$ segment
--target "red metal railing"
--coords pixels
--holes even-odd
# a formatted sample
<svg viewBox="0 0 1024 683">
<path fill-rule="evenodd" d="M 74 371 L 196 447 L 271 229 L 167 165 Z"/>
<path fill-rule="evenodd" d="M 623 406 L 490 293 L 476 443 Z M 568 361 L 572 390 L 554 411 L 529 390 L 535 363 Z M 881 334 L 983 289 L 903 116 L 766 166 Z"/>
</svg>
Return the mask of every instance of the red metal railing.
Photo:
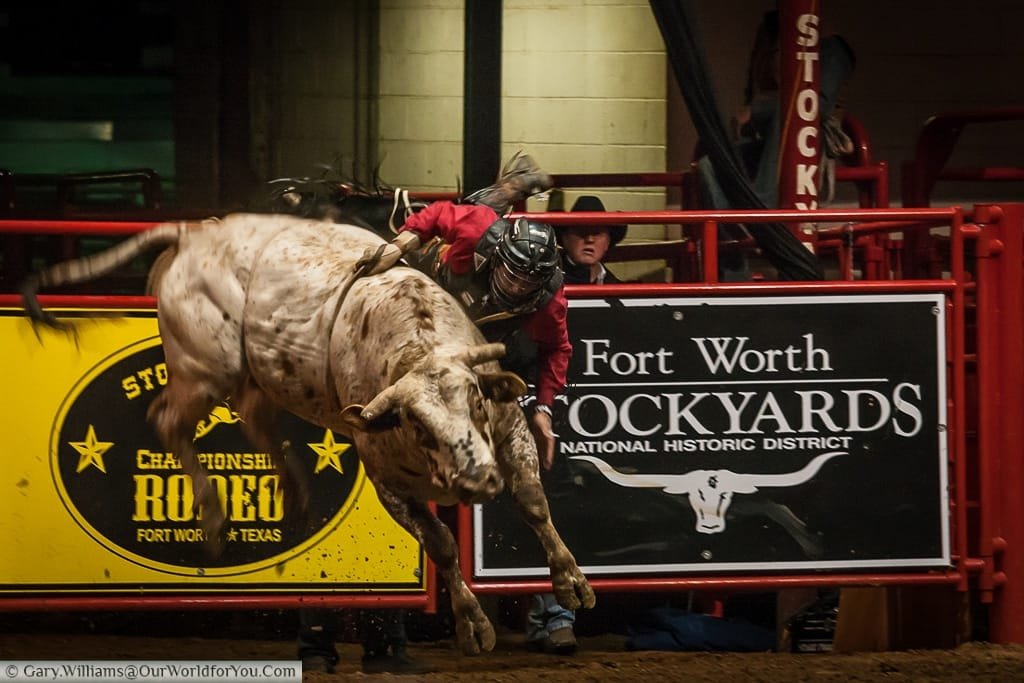
<svg viewBox="0 0 1024 683">
<path fill-rule="evenodd" d="M 948 227 L 949 259 L 945 279 L 893 279 L 887 266 L 854 282 L 845 278 L 820 282 L 782 283 L 717 283 L 713 282 L 623 285 L 621 291 L 634 295 L 752 295 L 907 292 L 943 292 L 948 302 L 949 459 L 951 467 L 950 498 L 952 566 L 945 570 L 924 572 L 722 576 L 642 579 L 598 578 L 592 581 L 599 590 L 629 591 L 697 589 L 744 589 L 801 586 L 940 584 L 965 591 L 974 585 L 982 602 L 991 604 L 990 637 L 995 642 L 1024 642 L 1024 532 L 1024 501 L 1015 491 L 1024 484 L 1024 463 L 1019 456 L 1024 430 L 1024 379 L 1020 349 L 1024 347 L 1024 238 L 1024 205 L 978 206 L 970 223 L 959 208 L 735 212 L 657 211 L 653 212 L 539 213 L 530 216 L 557 225 L 590 224 L 680 224 L 698 226 L 704 236 L 697 253 L 703 273 L 716 273 L 718 223 L 801 222 L 840 223 L 834 234 L 824 231 L 824 238 L 837 240 L 836 249 L 852 253 L 862 236 L 927 233 L 937 227 Z M 0 232 L 121 235 L 147 228 L 150 222 L 126 223 L 0 220 Z M 165 597 L 83 598 L 0 601 L 0 609 L 91 608 L 129 601 L 132 608 L 159 606 Z M 42 302 L 52 306 L 151 306 L 154 300 L 144 297 L 47 297 Z M 475 591 L 509 593 L 547 591 L 550 586 L 544 580 L 475 582 L 469 579 Z M 237 606 L 298 606 L 312 602 L 301 596 L 228 597 L 226 603 Z M 468 575 L 474 564 L 469 511 L 460 512 L 461 559 Z M 226 602 L 218 596 L 173 598 L 175 606 L 223 606 Z M 314 599 L 317 604 L 352 606 L 365 598 L 348 595 Z M 608 294 L 607 288 L 570 287 L 569 295 Z M 377 605 L 404 598 L 370 595 L 364 599 Z M 14 295 L 0 295 L 0 305 L 19 305 Z M 664 248 L 685 253 L 686 243 L 679 242 Z"/>
<path fill-rule="evenodd" d="M 807 235 L 800 232 L 800 238 L 811 243 L 818 254 L 837 253 L 843 279 L 852 279 L 857 257 L 862 261 L 866 279 L 879 279 L 885 274 L 893 278 L 900 241 L 891 238 L 888 231 L 860 231 L 854 241 L 849 234 L 826 230 Z M 606 173 L 569 173 L 553 175 L 554 187 L 559 189 L 664 187 L 671 193 L 678 190 L 683 209 L 704 210 L 699 200 L 698 173 L 695 167 L 685 171 Z M 843 121 L 843 127 L 854 144 L 854 152 L 835 168 L 836 181 L 853 183 L 857 187 L 859 208 L 889 208 L 889 176 L 887 163 L 871 161 L 869 134 L 856 117 L 847 114 Z M 708 242 L 706 236 L 714 226 L 690 222 L 683 225 L 688 242 L 643 244 L 627 242 L 619 245 L 609 256 L 611 261 L 640 260 L 650 257 L 652 246 L 663 249 L 663 257 L 678 279 L 695 281 L 717 272 L 717 263 L 709 263 L 706 252 L 702 269 L 696 256 L 699 244 Z M 715 253 L 721 248 L 754 250 L 753 239 L 725 246 L 716 242 Z M 693 156 L 702 154 L 699 142 Z M 614 221 L 622 222 L 620 214 Z"/>
<path fill-rule="evenodd" d="M 965 128 L 1011 122 L 1024 122 L 1024 105 L 941 113 L 928 119 L 919 132 L 912 160 L 903 163 L 901 170 L 902 204 L 907 207 L 927 207 L 931 205 L 933 192 L 940 181 L 963 182 L 1013 182 L 1024 183 L 1024 165 L 1013 167 L 978 167 L 972 168 L 947 166 Z M 948 244 L 942 240 L 929 239 L 921 234 L 911 234 L 899 245 L 902 270 L 909 276 L 935 277 L 939 272 L 942 265 L 947 259 Z"/>
<path fill-rule="evenodd" d="M 1012 167 L 951 167 L 947 166 L 962 133 L 967 127 L 1024 120 L 1024 105 L 946 112 L 931 117 L 923 125 L 918 135 L 913 159 L 904 163 L 902 167 L 902 187 L 903 205 L 910 207 L 926 207 L 930 205 L 932 192 L 939 181 L 967 181 L 1024 182 L 1024 165 Z"/>
</svg>

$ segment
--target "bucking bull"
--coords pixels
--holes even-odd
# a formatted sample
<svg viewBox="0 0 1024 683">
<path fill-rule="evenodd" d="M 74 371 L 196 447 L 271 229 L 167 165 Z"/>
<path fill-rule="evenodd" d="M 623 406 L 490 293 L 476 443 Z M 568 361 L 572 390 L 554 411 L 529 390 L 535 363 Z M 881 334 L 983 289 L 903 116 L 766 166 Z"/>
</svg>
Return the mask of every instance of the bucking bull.
<svg viewBox="0 0 1024 683">
<path fill-rule="evenodd" d="M 226 523 L 214 489 L 196 456 L 193 440 L 197 423 L 227 399 L 242 418 L 244 432 L 254 447 L 273 455 L 291 511 L 306 498 L 306 486 L 293 457 L 272 431 L 273 416 L 282 408 L 351 439 L 383 505 L 400 525 L 420 541 L 449 586 L 459 648 L 469 655 L 494 648 L 494 629 L 462 578 L 453 533 L 431 513 L 426 503 L 479 503 L 494 498 L 506 484 L 547 554 L 555 597 L 565 608 L 593 607 L 595 594 L 552 524 L 539 476 L 537 449 L 516 398 L 527 388 L 519 377 L 498 367 L 505 347 L 487 343 L 453 297 L 422 273 L 402 266 L 377 275 L 357 277 L 357 262 L 368 247 L 377 248 L 384 240 L 366 229 L 282 215 L 238 214 L 200 224 L 162 224 L 94 256 L 57 265 L 30 278 L 23 287 L 24 306 L 33 321 L 60 328 L 67 325 L 41 308 L 36 296 L 39 289 L 91 280 L 125 264 L 149 249 L 174 246 L 178 252 L 158 285 L 158 320 L 168 371 L 168 383 L 149 408 L 149 418 L 167 450 L 175 453 L 193 484 L 196 508 L 208 539 L 221 539 Z"/>
</svg>

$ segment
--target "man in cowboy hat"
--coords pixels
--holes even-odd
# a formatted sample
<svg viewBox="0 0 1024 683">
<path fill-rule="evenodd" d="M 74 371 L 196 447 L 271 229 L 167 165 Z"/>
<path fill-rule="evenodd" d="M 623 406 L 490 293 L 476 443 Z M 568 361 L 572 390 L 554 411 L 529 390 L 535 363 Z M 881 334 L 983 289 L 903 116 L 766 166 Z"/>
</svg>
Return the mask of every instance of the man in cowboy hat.
<svg viewBox="0 0 1024 683">
<path fill-rule="evenodd" d="M 624 238 L 628 227 L 623 224 L 612 225 L 568 226 L 557 231 L 558 240 L 563 249 L 562 268 L 566 284 L 609 284 L 622 282 L 606 268 L 602 262 L 608 252 Z M 577 198 L 570 211 L 574 212 L 587 211 L 605 211 L 604 205 L 598 197 L 591 195 L 583 195 Z"/>
</svg>

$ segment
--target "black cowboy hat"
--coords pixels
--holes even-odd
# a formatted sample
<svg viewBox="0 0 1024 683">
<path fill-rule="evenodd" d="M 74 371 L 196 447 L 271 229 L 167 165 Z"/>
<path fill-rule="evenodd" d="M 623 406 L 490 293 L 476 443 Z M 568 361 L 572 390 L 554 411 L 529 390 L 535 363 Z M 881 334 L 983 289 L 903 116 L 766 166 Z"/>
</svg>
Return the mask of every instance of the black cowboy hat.
<svg viewBox="0 0 1024 683">
<path fill-rule="evenodd" d="M 581 195 L 576 200 L 569 212 L 591 211 L 598 212 L 604 212 L 606 210 L 601 200 L 597 196 L 589 195 Z M 627 229 L 627 225 L 623 224 L 605 225 L 609 229 L 610 243 L 613 246 L 620 242 L 625 236 Z"/>
</svg>

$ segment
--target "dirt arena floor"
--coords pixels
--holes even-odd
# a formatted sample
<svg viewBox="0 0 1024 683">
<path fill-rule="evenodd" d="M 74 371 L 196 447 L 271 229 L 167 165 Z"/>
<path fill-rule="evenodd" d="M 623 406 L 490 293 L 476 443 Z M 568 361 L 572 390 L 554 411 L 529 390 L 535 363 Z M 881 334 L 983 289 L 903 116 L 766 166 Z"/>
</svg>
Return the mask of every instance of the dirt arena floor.
<svg viewBox="0 0 1024 683">
<path fill-rule="evenodd" d="M 731 681 L 779 683 L 810 681 L 910 683 L 929 682 L 1024 682 L 1024 646 L 998 646 L 974 641 L 951 650 L 924 650 L 857 654 L 701 653 L 625 650 L 625 636 L 606 634 L 580 638 L 580 651 L 570 658 L 529 652 L 521 634 L 499 625 L 499 643 L 493 652 L 476 657 L 461 656 L 448 639 L 410 643 L 410 655 L 436 669 L 435 673 L 414 676 L 366 675 L 359 670 L 360 646 L 353 642 L 340 643 L 341 661 L 335 674 L 305 672 L 302 680 L 313 683 L 346 680 L 484 681 L 493 683 L 643 681 L 647 683 Z M 200 636 L 174 633 L 187 623 L 184 618 L 158 629 L 138 623 L 139 617 L 112 615 L 102 619 L 79 615 L 41 618 L 36 615 L 0 615 L 0 660 L 97 660 L 294 660 L 295 652 L 294 633 L 256 633 L 253 637 L 235 638 L 246 617 L 236 615 L 200 629 Z"/>
</svg>

